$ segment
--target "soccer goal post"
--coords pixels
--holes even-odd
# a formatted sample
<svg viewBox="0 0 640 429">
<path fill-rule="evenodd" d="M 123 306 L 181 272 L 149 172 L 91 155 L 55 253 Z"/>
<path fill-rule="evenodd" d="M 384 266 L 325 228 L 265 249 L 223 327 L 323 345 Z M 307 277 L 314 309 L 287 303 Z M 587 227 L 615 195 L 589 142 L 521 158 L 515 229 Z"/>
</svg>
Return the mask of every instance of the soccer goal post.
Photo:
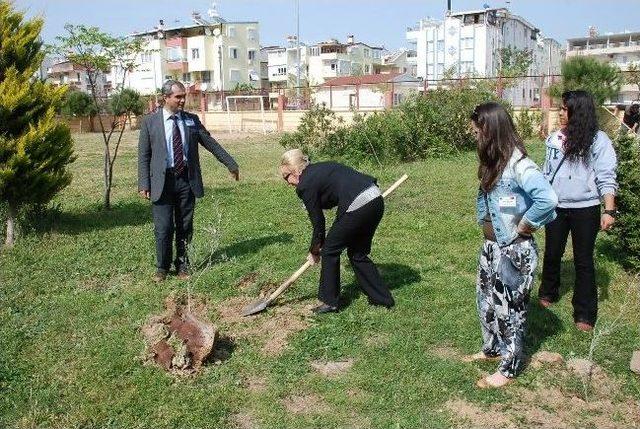
<svg viewBox="0 0 640 429">
<path fill-rule="evenodd" d="M 228 127 L 229 133 L 233 133 L 233 129 L 231 115 L 231 109 L 230 100 L 234 100 L 235 113 L 238 114 L 237 104 L 237 100 L 248 99 L 259 99 L 260 105 L 261 117 L 263 134 L 267 134 L 266 120 L 265 116 L 264 105 L 264 99 L 268 96 L 260 95 L 240 95 L 236 96 L 229 96 L 225 97 L 226 106 Z M 238 127 L 240 132 L 242 129 L 242 118 L 240 118 Z"/>
</svg>

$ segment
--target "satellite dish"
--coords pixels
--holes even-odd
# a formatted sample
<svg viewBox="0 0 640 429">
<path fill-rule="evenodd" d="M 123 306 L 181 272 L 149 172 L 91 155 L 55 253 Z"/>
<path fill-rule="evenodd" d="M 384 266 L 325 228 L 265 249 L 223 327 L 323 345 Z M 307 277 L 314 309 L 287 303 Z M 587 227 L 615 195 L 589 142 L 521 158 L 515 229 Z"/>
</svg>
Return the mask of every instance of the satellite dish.
<svg viewBox="0 0 640 429">
<path fill-rule="evenodd" d="M 212 30 L 214 36 L 220 36 L 221 32 L 220 28 L 218 27 L 217 27 Z"/>
<path fill-rule="evenodd" d="M 212 34 L 212 32 L 210 28 L 206 28 L 204 32 L 206 34 L 204 35 L 211 36 Z"/>
</svg>

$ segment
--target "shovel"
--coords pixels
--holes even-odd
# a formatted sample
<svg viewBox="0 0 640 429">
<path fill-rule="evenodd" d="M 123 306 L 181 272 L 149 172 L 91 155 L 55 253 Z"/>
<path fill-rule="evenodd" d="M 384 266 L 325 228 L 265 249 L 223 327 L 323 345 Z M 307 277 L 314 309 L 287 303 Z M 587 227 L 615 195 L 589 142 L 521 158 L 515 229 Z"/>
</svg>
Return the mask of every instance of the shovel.
<svg viewBox="0 0 640 429">
<path fill-rule="evenodd" d="M 312 265 L 310 261 L 306 261 L 295 273 L 284 282 L 272 293 L 265 299 L 259 299 L 244 308 L 242 312 L 243 316 L 253 315 L 262 311 L 280 295 L 292 284 Z M 383 198 L 387 196 L 399 186 L 409 177 L 405 174 L 386 190 L 382 195 Z"/>
</svg>

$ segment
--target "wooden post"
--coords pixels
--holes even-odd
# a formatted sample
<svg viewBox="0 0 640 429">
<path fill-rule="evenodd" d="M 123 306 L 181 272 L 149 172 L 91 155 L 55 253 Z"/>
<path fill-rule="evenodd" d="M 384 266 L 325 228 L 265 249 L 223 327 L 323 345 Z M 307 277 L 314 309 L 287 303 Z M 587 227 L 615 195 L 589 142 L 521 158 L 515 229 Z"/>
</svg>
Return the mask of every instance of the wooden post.
<svg viewBox="0 0 640 429">
<path fill-rule="evenodd" d="M 202 125 L 206 127 L 206 114 L 205 114 L 207 110 L 207 98 L 206 93 L 202 92 L 200 94 L 200 108 L 202 120 Z"/>
<path fill-rule="evenodd" d="M 277 131 L 280 132 L 284 131 L 284 119 L 283 117 L 286 100 L 285 96 L 283 94 L 279 94 L 278 97 L 277 123 Z"/>
<path fill-rule="evenodd" d="M 332 110 L 332 86 L 329 86 L 329 109 Z"/>
</svg>

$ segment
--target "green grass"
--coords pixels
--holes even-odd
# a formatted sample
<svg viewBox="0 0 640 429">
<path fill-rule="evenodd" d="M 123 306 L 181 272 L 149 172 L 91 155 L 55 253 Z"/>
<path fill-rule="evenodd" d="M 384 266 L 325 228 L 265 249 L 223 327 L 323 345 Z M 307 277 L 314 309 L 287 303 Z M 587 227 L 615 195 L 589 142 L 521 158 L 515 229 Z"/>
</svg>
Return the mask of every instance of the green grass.
<svg viewBox="0 0 640 429">
<path fill-rule="evenodd" d="M 493 365 L 461 363 L 459 355 L 479 350 L 480 335 L 475 306 L 475 269 L 481 234 L 475 223 L 476 163 L 473 152 L 446 159 L 369 169 L 384 189 L 405 171 L 411 178 L 390 197 L 371 252 L 396 297 L 397 306 L 390 311 L 369 307 L 357 289 L 351 269 L 343 269 L 344 293 L 352 301 L 342 312 L 310 321 L 309 327 L 289 337 L 287 346 L 280 355 L 263 355 L 261 338 L 236 337 L 219 317 L 215 307 L 233 296 L 257 294 L 259 284 L 282 281 L 304 262 L 310 234 L 308 218 L 292 188 L 287 188 L 276 172 L 281 150 L 271 136 L 221 141 L 241 166 L 241 182 L 235 184 L 213 157 L 203 151 L 202 159 L 206 196 L 196 204 L 195 247 L 208 249 L 206 228 L 216 226 L 221 234 L 214 264 L 193 287 L 195 295 L 208 301 L 211 319 L 220 325 L 222 335 L 231 338 L 231 356 L 219 365 L 209 365 L 195 378 L 175 378 L 154 367 L 140 364 L 144 344 L 138 329 L 151 315 L 161 313 L 165 296 L 186 288 L 174 278 L 158 286 L 150 281 L 154 268 L 153 227 L 149 204 L 139 198 L 136 191 L 136 133 L 127 134 L 116 168 L 111 212 L 102 211 L 101 143 L 97 136 L 77 135 L 73 183 L 55 201 L 55 209 L 38 220 L 36 227 L 21 234 L 15 249 L 0 253 L 0 427 L 37 428 L 223 428 L 235 425 L 273 428 L 340 427 L 406 428 L 423 427 L 449 427 L 461 421 L 445 404 L 456 397 L 485 408 L 496 402 L 517 406 L 520 397 L 514 391 L 480 392 L 473 386 L 482 371 L 493 371 Z M 593 358 L 621 388 L 610 398 L 615 404 L 639 396 L 640 382 L 627 370 L 631 351 L 639 347 L 637 286 L 617 265 L 607 237 L 598 239 L 597 272 L 601 298 L 599 327 L 617 321 L 611 335 L 601 336 Z M 563 271 L 563 300 L 548 311 L 532 305 L 527 343 L 530 354 L 540 350 L 558 351 L 566 357 L 587 357 L 592 337 L 574 330 L 571 317 L 570 298 L 573 279 L 570 250 Z M 283 306 L 313 303 L 319 274 L 314 268 L 285 293 Z M 335 379 L 325 379 L 310 368 L 310 361 L 353 359 L 353 368 Z M 554 376 L 545 369 L 528 368 L 518 380 L 518 386 L 530 390 Z M 291 413 L 284 404 L 291 396 L 316 397 L 320 405 L 307 413 Z M 250 272 L 257 273 L 256 287 L 240 292 L 237 282 Z M 266 380 L 263 392 L 245 388 L 244 379 L 254 376 Z M 538 162 L 544 152 L 536 141 L 529 146 Z M 580 384 L 565 387 L 568 395 L 579 395 Z M 237 414 L 250 415 L 249 422 L 238 422 Z M 271 318 L 273 310 L 258 317 Z M 249 319 L 248 325 L 264 319 Z"/>
</svg>

